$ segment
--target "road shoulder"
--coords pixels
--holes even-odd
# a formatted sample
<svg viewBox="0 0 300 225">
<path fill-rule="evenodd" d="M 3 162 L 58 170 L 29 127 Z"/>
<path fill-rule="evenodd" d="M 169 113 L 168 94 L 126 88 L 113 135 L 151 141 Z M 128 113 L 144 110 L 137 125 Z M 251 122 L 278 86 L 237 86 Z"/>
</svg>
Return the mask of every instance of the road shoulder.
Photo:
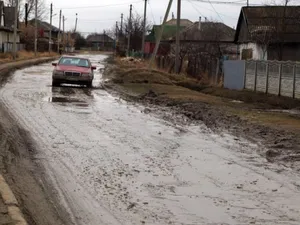
<svg viewBox="0 0 300 225">
<path fill-rule="evenodd" d="M 54 194 L 46 183 L 43 176 L 43 168 L 35 162 L 34 154 L 35 152 L 35 144 L 27 131 L 21 128 L 18 123 L 9 111 L 0 103 L 0 173 L 0 191 L 1 195 L 0 204 L 0 222 L 7 224 L 16 224 L 21 225 L 29 224 L 42 225 L 46 224 L 53 225 L 59 225 L 68 224 L 68 215 L 58 205 L 54 204 Z M 4 85 L 11 75 L 13 71 L 22 68 L 47 62 L 55 60 L 58 57 L 43 57 L 39 58 L 9 63 L 0 65 L 0 86 Z"/>
<path fill-rule="evenodd" d="M 288 98 L 266 95 L 262 93 L 255 93 L 247 91 L 232 91 L 220 88 L 216 88 L 201 84 L 197 80 L 181 75 L 173 75 L 157 70 L 148 70 L 148 68 L 135 62 L 123 62 L 110 60 L 104 72 L 104 77 L 106 81 L 104 85 L 106 89 L 117 93 L 129 100 L 136 101 L 146 104 L 154 104 L 170 108 L 172 111 L 185 116 L 189 119 L 195 121 L 202 121 L 210 128 L 216 132 L 229 132 L 235 136 L 245 138 L 253 142 L 261 143 L 262 147 L 259 153 L 271 162 L 283 163 L 292 167 L 299 168 L 300 152 L 299 153 L 300 141 L 300 101 Z"/>
</svg>

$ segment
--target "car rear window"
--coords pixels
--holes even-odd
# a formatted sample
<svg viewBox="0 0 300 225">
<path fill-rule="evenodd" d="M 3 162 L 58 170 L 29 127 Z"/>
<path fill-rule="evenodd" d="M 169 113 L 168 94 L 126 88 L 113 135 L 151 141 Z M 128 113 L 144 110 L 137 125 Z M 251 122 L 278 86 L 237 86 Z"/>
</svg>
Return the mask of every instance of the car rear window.
<svg viewBox="0 0 300 225">
<path fill-rule="evenodd" d="M 70 65 L 82 67 L 90 67 L 89 61 L 87 59 L 73 58 L 64 57 L 59 61 L 59 65 Z"/>
</svg>

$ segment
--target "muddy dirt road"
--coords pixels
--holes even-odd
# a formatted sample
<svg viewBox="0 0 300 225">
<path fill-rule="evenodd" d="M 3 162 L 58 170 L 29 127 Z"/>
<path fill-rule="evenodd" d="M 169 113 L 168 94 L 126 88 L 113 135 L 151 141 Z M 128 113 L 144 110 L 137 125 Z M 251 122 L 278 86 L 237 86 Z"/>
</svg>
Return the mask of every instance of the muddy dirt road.
<svg viewBox="0 0 300 225">
<path fill-rule="evenodd" d="M 167 113 L 157 109 L 145 110 L 143 106 L 126 103 L 100 88 L 101 74 L 97 71 L 93 89 L 69 87 L 51 87 L 51 63 L 16 71 L 12 78 L 0 91 L 1 104 L 5 105 L 19 123 L 30 133 L 36 144 L 34 157 L 45 170 L 45 177 L 54 189 L 53 199 L 59 199 L 57 205 L 65 208 L 70 215 L 70 224 L 87 225 L 183 224 L 208 224 L 212 225 L 223 224 L 237 225 L 248 224 L 279 225 L 300 223 L 300 180 L 298 174 L 286 168 L 271 164 L 256 154 L 256 149 L 263 147 L 225 134 L 221 136 L 213 133 L 203 125 L 183 124 L 175 125 L 161 119 L 161 114 Z M 103 56 L 90 56 L 95 65 L 102 67 Z"/>
</svg>

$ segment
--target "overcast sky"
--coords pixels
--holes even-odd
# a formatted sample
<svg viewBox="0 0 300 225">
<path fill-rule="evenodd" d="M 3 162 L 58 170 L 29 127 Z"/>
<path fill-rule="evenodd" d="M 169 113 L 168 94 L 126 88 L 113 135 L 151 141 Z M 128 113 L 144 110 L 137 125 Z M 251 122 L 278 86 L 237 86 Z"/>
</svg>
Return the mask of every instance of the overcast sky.
<svg viewBox="0 0 300 225">
<path fill-rule="evenodd" d="M 78 28 L 77 30 L 85 34 L 92 32 L 101 32 L 105 29 L 108 29 L 115 25 L 115 21 L 120 21 L 121 12 L 126 18 L 129 14 L 129 5 L 133 4 L 133 13 L 137 12 L 143 16 L 144 0 L 109 0 L 105 1 L 95 0 L 85 0 L 81 1 L 67 0 L 46 0 L 47 5 L 50 9 L 50 3 L 53 3 L 54 12 L 53 25 L 58 27 L 59 21 L 59 10 L 62 9 L 63 14 L 66 18 L 65 25 L 65 29 L 68 30 L 75 27 L 75 23 L 76 13 L 78 13 Z M 182 0 L 182 18 L 188 19 L 194 22 L 198 20 L 199 16 L 206 17 L 211 20 L 224 22 L 226 24 L 232 27 L 236 27 L 237 21 L 241 7 L 240 5 L 218 4 L 212 4 L 200 2 L 196 0 Z M 159 24 L 164 15 L 169 0 L 148 0 L 148 12 L 147 19 L 153 24 Z M 174 0 L 169 17 L 170 19 L 173 11 L 176 16 L 177 0 Z M 246 4 L 246 0 L 226 0 L 232 2 L 238 2 Z M 258 0 L 250 0 L 251 4 L 262 2 Z M 227 1 L 225 0 L 217 0 L 220 1 Z"/>
</svg>

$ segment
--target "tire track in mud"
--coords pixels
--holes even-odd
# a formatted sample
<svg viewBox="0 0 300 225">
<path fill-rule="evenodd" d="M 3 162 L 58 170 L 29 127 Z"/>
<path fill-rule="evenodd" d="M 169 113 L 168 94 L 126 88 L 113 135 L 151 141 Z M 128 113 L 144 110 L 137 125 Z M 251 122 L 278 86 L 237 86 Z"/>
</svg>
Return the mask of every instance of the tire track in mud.
<svg viewBox="0 0 300 225">
<path fill-rule="evenodd" d="M 48 72 L 41 74 L 35 81 L 36 74 L 32 72 L 42 67 L 33 67 L 26 80 L 20 70 L 16 73 L 13 82 L 0 91 L 0 97 L 6 106 L 34 137 L 37 143 L 36 160 L 46 167 L 45 175 L 50 176 L 50 181 L 55 188 L 56 196 L 73 217 L 73 224 L 83 224 L 98 225 L 100 220 L 104 224 L 176 224 L 248 224 L 253 222 L 266 225 L 285 224 L 297 224 L 300 220 L 298 203 L 300 199 L 299 192 L 291 182 L 291 178 L 297 179 L 298 175 L 283 171 L 289 176 L 285 177 L 272 173 L 273 166 L 260 159 L 253 152 L 257 146 L 242 141 L 236 141 L 233 137 L 216 135 L 203 126 L 175 126 L 154 116 L 160 112 L 143 113 L 144 107 L 128 104 L 113 97 L 103 90 L 97 89 L 86 89 L 63 87 L 55 90 L 48 86 Z M 67 98 L 72 102 L 54 102 Z M 266 166 L 267 170 L 254 165 L 255 164 Z"/>
</svg>

